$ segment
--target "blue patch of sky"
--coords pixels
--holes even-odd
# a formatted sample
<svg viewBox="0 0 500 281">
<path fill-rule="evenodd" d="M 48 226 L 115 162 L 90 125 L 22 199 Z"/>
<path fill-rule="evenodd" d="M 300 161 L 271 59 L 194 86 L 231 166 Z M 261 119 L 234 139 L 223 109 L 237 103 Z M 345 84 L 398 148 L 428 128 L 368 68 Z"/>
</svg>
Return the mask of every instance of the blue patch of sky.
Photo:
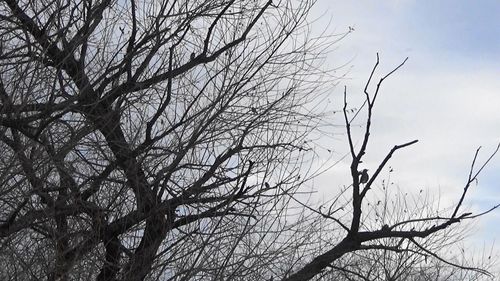
<svg viewBox="0 0 500 281">
<path fill-rule="evenodd" d="M 500 58 L 500 1 L 495 0 L 483 1 L 465 1 L 447 0 L 443 1 L 425 0 L 423 1 L 415 1 L 412 5 L 408 6 L 404 10 L 404 15 L 407 19 L 408 23 L 420 38 L 424 39 L 428 49 L 441 54 L 446 54 L 446 57 L 459 57 L 466 59 L 483 60 L 487 63 Z"/>
</svg>

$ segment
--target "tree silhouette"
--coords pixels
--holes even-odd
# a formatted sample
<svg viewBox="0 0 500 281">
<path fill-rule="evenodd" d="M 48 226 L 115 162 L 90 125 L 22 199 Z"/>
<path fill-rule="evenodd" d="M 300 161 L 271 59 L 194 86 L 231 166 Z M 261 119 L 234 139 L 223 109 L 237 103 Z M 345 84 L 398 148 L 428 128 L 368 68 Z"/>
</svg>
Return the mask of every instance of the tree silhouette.
<svg viewBox="0 0 500 281">
<path fill-rule="evenodd" d="M 344 113 L 352 160 L 351 219 L 348 225 L 332 212 L 326 213 L 312 205 L 301 206 L 294 214 L 299 188 L 308 178 L 300 174 L 311 162 L 307 136 L 317 130 L 323 115 L 313 107 L 321 97 L 329 73 L 319 67 L 332 39 L 310 37 L 306 17 L 314 1 L 169 1 L 104 0 L 98 1 L 21 1 L 5 0 L 0 3 L 0 147 L 0 244 L 2 264 L 0 276 L 3 280 L 210 280 L 297 280 L 320 279 L 323 270 L 346 254 L 365 249 L 399 249 L 395 246 L 365 243 L 386 238 L 398 238 L 421 246 L 417 239 L 427 237 L 475 215 L 459 212 L 468 188 L 478 175 L 472 171 L 463 194 L 450 216 L 410 219 L 389 224 L 387 229 L 365 230 L 362 224 L 362 203 L 383 168 L 394 152 L 415 142 L 395 146 L 365 184 L 358 176 L 358 167 L 367 148 L 373 106 L 383 77 L 372 97 L 366 92 L 366 104 L 356 112 L 367 108 L 366 132 L 359 150 L 355 149 L 345 102 Z M 331 221 L 337 225 L 331 232 L 338 240 L 326 248 L 316 243 L 317 235 Z M 428 255 L 439 258 L 422 245 L 421 250 Z M 406 229 L 420 223 L 421 229 Z"/>
</svg>

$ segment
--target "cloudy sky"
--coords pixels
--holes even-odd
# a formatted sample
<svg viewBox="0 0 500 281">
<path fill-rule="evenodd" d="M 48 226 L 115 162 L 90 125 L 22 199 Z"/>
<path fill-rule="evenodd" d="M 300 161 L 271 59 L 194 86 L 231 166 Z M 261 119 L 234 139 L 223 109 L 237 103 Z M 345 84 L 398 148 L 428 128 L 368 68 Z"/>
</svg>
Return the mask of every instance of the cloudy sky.
<svg viewBox="0 0 500 281">
<path fill-rule="evenodd" d="M 349 94 L 354 103 L 361 93 L 378 51 L 381 61 L 379 74 L 383 75 L 409 56 L 407 64 L 386 82 L 375 110 L 372 145 L 365 162 L 366 167 L 375 170 L 376 164 L 393 145 L 417 139 L 419 143 L 397 154 L 391 164 L 396 169 L 392 179 L 402 188 L 417 190 L 424 188 L 432 193 L 441 192 L 443 202 L 450 204 L 457 200 L 463 188 L 471 161 L 477 147 L 482 145 L 481 160 L 486 159 L 500 140 L 500 2 L 495 0 L 483 1 L 450 0 L 444 1 L 425 0 L 377 1 L 359 0 L 353 1 L 319 0 L 313 15 L 322 16 L 315 26 L 330 24 L 328 28 L 333 33 L 345 32 L 351 26 L 355 31 L 338 44 L 328 59 L 333 66 L 347 63 L 348 77 L 340 83 L 347 86 Z M 480 211 L 500 203 L 500 153 L 484 171 L 477 186 L 472 186 L 468 204 L 473 211 Z M 479 243 L 484 240 L 491 244 L 500 233 L 500 211 L 496 211 L 481 220 L 474 239 Z M 314 186 L 323 192 L 328 192 L 333 178 L 340 180 L 347 170 L 348 163 L 341 163 L 317 180 Z M 339 135 L 338 142 L 333 145 L 340 156 L 346 145 L 342 142 L 343 136 Z M 342 90 L 339 86 L 332 95 L 339 106 Z"/>
</svg>

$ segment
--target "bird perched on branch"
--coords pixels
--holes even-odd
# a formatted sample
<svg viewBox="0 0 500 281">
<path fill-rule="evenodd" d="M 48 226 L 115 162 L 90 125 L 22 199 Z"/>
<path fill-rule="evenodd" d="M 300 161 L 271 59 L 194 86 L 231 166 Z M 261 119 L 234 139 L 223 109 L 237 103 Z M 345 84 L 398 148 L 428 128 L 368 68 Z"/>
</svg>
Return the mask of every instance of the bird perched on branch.
<svg viewBox="0 0 500 281">
<path fill-rule="evenodd" d="M 363 183 L 367 183 L 369 179 L 369 176 L 367 172 L 368 172 L 368 169 L 363 169 L 360 173 L 359 171 L 360 177 L 359 182 L 365 184 Z"/>
</svg>

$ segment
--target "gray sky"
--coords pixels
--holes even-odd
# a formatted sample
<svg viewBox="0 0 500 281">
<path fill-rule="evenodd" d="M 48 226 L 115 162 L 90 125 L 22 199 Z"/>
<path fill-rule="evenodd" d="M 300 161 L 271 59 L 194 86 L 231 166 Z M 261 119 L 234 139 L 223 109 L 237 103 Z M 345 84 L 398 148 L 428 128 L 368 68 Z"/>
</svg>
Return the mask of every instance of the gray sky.
<svg viewBox="0 0 500 281">
<path fill-rule="evenodd" d="M 419 143 L 397 154 L 390 164 L 395 170 L 392 180 L 398 183 L 401 188 L 415 191 L 424 188 L 432 193 L 441 192 L 441 199 L 444 204 L 451 204 L 457 200 L 463 188 L 474 152 L 478 146 L 483 146 L 480 159 L 486 159 L 500 140 L 500 1 L 467 1 L 463 0 L 433 1 L 370 1 L 366 0 L 346 1 L 319 0 L 313 15 L 324 15 L 314 26 L 321 26 L 330 22 L 329 31 L 333 33 L 346 32 L 350 26 L 356 30 L 337 45 L 337 49 L 327 58 L 331 65 L 349 64 L 344 69 L 349 71 L 341 85 L 347 85 L 354 107 L 379 51 L 381 61 L 379 76 L 384 74 L 409 56 L 407 64 L 386 82 L 381 91 L 374 117 L 373 137 L 370 152 L 366 157 L 365 166 L 375 169 L 377 163 L 393 145 L 417 139 Z M 471 192 L 466 205 L 475 211 L 484 210 L 500 202 L 500 155 L 496 156 L 479 179 L 479 184 L 471 187 Z M 486 241 L 491 244 L 500 231 L 500 210 L 481 219 L 474 241 Z M 347 163 L 341 163 L 315 181 L 315 188 L 327 193 L 333 179 L 342 179 L 347 170 Z M 340 155 L 347 149 L 340 134 L 338 142 L 332 145 Z M 340 107 L 342 90 L 339 86 L 332 95 L 333 103 Z M 341 180 L 332 184 L 342 185 Z"/>
</svg>

